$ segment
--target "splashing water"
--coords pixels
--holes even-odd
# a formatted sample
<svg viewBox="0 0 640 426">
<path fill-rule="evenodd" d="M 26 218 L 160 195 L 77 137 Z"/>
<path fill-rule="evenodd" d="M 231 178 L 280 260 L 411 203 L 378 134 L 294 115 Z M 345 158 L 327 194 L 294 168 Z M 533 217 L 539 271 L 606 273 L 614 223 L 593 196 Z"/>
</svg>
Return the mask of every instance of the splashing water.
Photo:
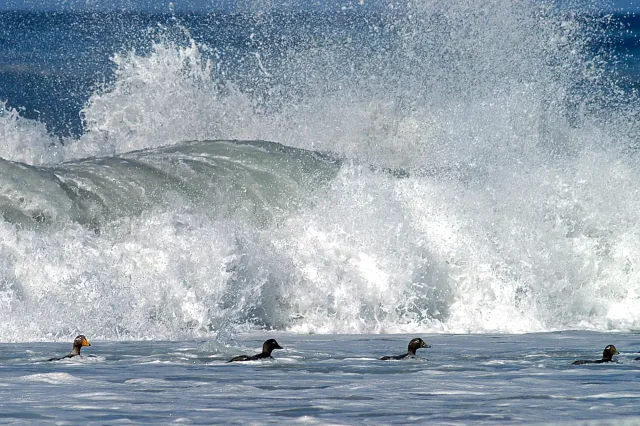
<svg viewBox="0 0 640 426">
<path fill-rule="evenodd" d="M 0 131 L 7 141 L 0 170 L 3 179 L 0 272 L 0 341 L 66 337 L 80 330 L 99 338 L 165 339 L 195 335 L 219 335 L 257 326 L 305 333 L 442 331 L 447 332 L 525 332 L 567 329 L 632 330 L 640 327 L 640 287 L 636 261 L 639 250 L 638 160 L 632 151 L 638 135 L 630 117 L 638 114 L 632 96 L 616 89 L 616 74 L 605 66 L 605 52 L 593 52 L 594 42 L 602 38 L 601 18 L 577 15 L 535 3 L 502 0 L 443 4 L 433 1 L 410 3 L 363 20 L 357 15 L 344 18 L 359 31 L 339 20 L 316 23 L 331 36 L 319 39 L 294 15 L 255 18 L 253 29 L 264 41 L 250 45 L 252 63 L 232 71 L 219 54 L 221 47 L 194 41 L 156 41 L 147 55 L 131 51 L 114 55 L 115 80 L 95 91 L 83 110 L 85 134 L 58 144 L 38 122 L 22 119 L 11 109 L 0 118 Z M 221 152 L 214 143 L 189 140 L 272 140 L 284 145 L 227 143 Z M 281 20 L 292 20 L 296 43 L 287 40 Z"/>
</svg>

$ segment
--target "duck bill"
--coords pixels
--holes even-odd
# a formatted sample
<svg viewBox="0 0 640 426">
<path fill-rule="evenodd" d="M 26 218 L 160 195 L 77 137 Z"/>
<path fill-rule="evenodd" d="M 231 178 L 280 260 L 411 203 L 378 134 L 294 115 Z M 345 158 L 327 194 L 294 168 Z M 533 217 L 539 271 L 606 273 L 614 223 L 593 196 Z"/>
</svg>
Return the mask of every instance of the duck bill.
<svg viewBox="0 0 640 426">
<path fill-rule="evenodd" d="M 284 349 L 283 347 L 278 344 L 273 348 L 278 349 Z"/>
<path fill-rule="evenodd" d="M 91 344 L 86 340 L 88 339 L 83 339 L 82 344 L 82 346 L 91 346 Z"/>
</svg>

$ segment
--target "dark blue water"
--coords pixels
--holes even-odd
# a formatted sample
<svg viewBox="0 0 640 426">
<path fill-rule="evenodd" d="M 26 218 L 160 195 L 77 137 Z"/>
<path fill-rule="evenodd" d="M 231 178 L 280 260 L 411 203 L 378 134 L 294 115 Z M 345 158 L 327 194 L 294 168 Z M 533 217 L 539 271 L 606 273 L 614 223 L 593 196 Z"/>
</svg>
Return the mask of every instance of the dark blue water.
<svg viewBox="0 0 640 426">
<path fill-rule="evenodd" d="M 640 86 L 640 16 L 634 13 L 625 13 L 611 16 L 609 25 L 602 25 L 609 39 L 601 48 L 608 49 L 614 58 L 611 64 L 612 69 L 619 73 L 621 77 L 620 82 L 624 88 L 638 90 Z"/>
</svg>

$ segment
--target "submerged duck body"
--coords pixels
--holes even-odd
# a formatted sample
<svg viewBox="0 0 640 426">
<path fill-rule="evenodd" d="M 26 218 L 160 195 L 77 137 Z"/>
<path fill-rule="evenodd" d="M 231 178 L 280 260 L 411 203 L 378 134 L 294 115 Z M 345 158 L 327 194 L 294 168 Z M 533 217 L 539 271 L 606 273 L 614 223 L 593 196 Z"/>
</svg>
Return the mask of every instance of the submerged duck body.
<svg viewBox="0 0 640 426">
<path fill-rule="evenodd" d="M 55 361 L 74 357 L 80 355 L 81 348 L 84 346 L 92 346 L 88 341 L 84 335 L 79 335 L 74 339 L 72 351 L 68 354 L 62 357 L 58 357 L 49 359 L 48 361 Z"/>
<path fill-rule="evenodd" d="M 415 357 L 417 349 L 422 348 L 430 348 L 431 346 L 427 344 L 420 338 L 414 338 L 409 342 L 408 349 L 408 353 L 394 356 L 385 356 L 379 359 L 382 360 L 399 360 L 407 358 Z"/>
<path fill-rule="evenodd" d="M 274 359 L 271 355 L 272 351 L 276 349 L 283 349 L 278 343 L 275 339 L 269 339 L 264 342 L 262 352 L 258 354 L 251 356 L 245 355 L 241 355 L 234 357 L 227 362 L 231 362 L 254 361 L 264 359 Z"/>
<path fill-rule="evenodd" d="M 614 345 L 608 345 L 604 348 L 602 359 L 598 360 L 583 360 L 573 361 L 572 365 L 595 364 L 610 362 L 616 362 L 613 360 L 613 356 L 619 353 Z"/>
</svg>

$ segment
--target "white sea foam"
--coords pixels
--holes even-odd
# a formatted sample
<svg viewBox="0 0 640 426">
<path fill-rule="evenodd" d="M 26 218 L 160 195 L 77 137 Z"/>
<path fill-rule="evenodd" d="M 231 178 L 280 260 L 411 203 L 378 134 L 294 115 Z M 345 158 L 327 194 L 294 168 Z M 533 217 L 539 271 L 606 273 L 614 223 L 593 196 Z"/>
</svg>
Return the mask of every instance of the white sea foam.
<svg viewBox="0 0 640 426">
<path fill-rule="evenodd" d="M 43 382 L 51 384 L 68 384 L 79 381 L 78 379 L 72 375 L 67 373 L 39 373 L 22 377 L 23 380 L 28 381 Z"/>
<path fill-rule="evenodd" d="M 206 46 L 159 40 L 147 56 L 130 51 L 114 55 L 115 82 L 95 92 L 84 109 L 85 135 L 54 149 L 41 124 L 19 118 L 14 110 L 0 117 L 0 128 L 7 140 L 3 158 L 35 164 L 54 163 L 55 169 L 32 169 L 7 162 L 2 199 L 9 199 L 0 228 L 0 322 L 0 340 L 65 339 L 81 331 L 90 336 L 111 339 L 160 339 L 213 334 L 226 341 L 236 332 L 256 326 L 305 333 L 474 332 L 526 332 L 568 329 L 629 330 L 640 328 L 639 230 L 638 159 L 628 150 L 636 136 L 625 118 L 635 110 L 631 103 L 618 110 L 597 101 L 610 82 L 603 68 L 588 57 L 589 23 L 535 4 L 503 0 L 459 2 L 444 9 L 436 0 L 411 5 L 411 11 L 392 19 L 397 32 L 387 55 L 369 55 L 383 46 L 326 48 L 294 53 L 265 79 L 291 78 L 290 85 L 303 93 L 282 93 L 279 85 L 263 103 L 219 74 Z M 301 159 L 291 152 L 267 180 L 259 166 L 272 163 L 262 158 L 224 163 L 245 165 L 247 173 L 211 183 L 225 158 L 206 158 L 212 167 L 203 172 L 202 163 L 153 151 L 135 158 L 139 167 L 116 169 L 119 159 L 109 159 L 111 170 L 94 168 L 104 190 L 84 212 L 90 219 L 79 219 L 73 204 L 89 186 L 63 187 L 73 173 L 84 179 L 89 166 L 59 164 L 58 160 L 121 154 L 173 144 L 179 152 L 190 139 L 268 139 L 293 147 L 334 152 L 344 160 L 335 175 L 325 182 L 291 188 L 283 164 Z M 20 195 L 29 184 L 44 209 L 22 204 Z M 126 197 L 107 199 L 134 179 L 144 176 Z M 182 171 L 192 180 L 154 185 Z M 245 183 L 268 182 L 248 196 Z M 227 198 L 208 197 L 217 184 Z M 229 206 L 228 215 L 211 214 Z M 121 214 L 104 215 L 102 207 Z M 25 183 L 26 176 L 44 178 Z M 207 189 L 192 197 L 198 186 Z"/>
<path fill-rule="evenodd" d="M 57 140 L 49 135 L 45 125 L 35 120 L 26 119 L 20 116 L 20 112 L 14 108 L 10 107 L 0 99 L 0 140 L 3 142 L 0 145 L 0 157 L 6 159 L 23 162 L 31 164 L 38 164 L 59 161 L 63 159 Z"/>
</svg>

